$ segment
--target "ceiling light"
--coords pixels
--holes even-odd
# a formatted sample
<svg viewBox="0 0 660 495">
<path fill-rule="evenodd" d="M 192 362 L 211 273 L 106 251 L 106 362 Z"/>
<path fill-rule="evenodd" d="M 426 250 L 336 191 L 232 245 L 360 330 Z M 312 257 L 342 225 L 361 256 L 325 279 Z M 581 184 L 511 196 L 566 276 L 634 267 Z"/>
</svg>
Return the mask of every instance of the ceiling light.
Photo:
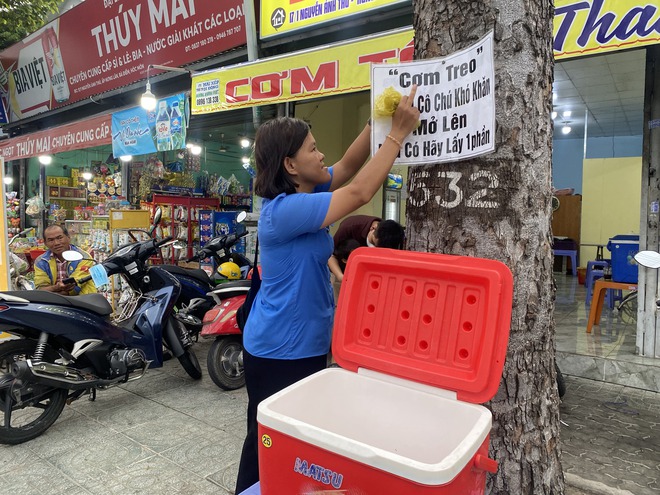
<svg viewBox="0 0 660 495">
<path fill-rule="evenodd" d="M 42 155 L 38 157 L 39 162 L 44 165 L 48 165 L 52 163 L 52 156 L 48 155 Z"/>
<path fill-rule="evenodd" d="M 13 178 L 11 177 L 4 177 L 4 184 L 9 185 L 11 185 L 13 182 Z"/>
<path fill-rule="evenodd" d="M 123 155 L 119 157 L 120 160 L 124 162 L 128 162 L 132 160 L 132 155 Z"/>
<path fill-rule="evenodd" d="M 221 145 L 219 149 L 220 152 L 224 152 L 223 153 L 228 151 L 227 147 L 225 147 L 224 142 L 224 133 L 221 133 Z"/>
<path fill-rule="evenodd" d="M 140 103 L 141 107 L 148 111 L 152 111 L 156 108 L 157 100 L 155 96 L 151 91 L 151 86 L 149 80 L 147 80 L 146 87 L 146 91 L 141 97 Z"/>
<path fill-rule="evenodd" d="M 572 112 L 569 110 L 567 110 L 563 112 L 562 116 L 565 118 L 567 118 L 571 116 Z"/>
<path fill-rule="evenodd" d="M 564 125 L 562 128 L 562 133 L 566 135 L 570 133 L 571 131 L 571 127 L 567 125 Z"/>
<path fill-rule="evenodd" d="M 250 160 L 249 157 L 245 156 L 243 156 L 242 159 L 241 158 L 243 164 L 249 164 Z"/>
<path fill-rule="evenodd" d="M 551 114 L 553 121 L 557 116 L 557 112 L 555 111 L 554 110 Z"/>
<path fill-rule="evenodd" d="M 240 141 L 240 144 L 242 148 L 246 148 L 250 146 L 250 141 L 248 138 L 244 137 L 242 137 Z"/>
<path fill-rule="evenodd" d="M 223 145 L 222 144 L 219 148 L 219 151 L 225 153 L 223 152 L 227 152 L 227 148 Z"/>
<path fill-rule="evenodd" d="M 201 146 L 197 145 L 191 145 L 190 148 L 191 153 L 196 156 L 201 154 L 202 149 Z"/>
<path fill-rule="evenodd" d="M 160 70 L 193 74 L 193 72 L 187 69 L 176 67 L 169 67 L 167 66 L 150 64 L 147 68 L 147 79 L 145 91 L 140 100 L 140 104 L 145 110 L 150 111 L 155 110 L 157 103 L 157 99 L 151 91 L 150 78 L 150 69 L 156 69 Z"/>
<path fill-rule="evenodd" d="M 89 181 L 93 178 L 93 174 L 91 172 L 87 171 L 82 173 L 82 177 L 85 181 Z"/>
</svg>

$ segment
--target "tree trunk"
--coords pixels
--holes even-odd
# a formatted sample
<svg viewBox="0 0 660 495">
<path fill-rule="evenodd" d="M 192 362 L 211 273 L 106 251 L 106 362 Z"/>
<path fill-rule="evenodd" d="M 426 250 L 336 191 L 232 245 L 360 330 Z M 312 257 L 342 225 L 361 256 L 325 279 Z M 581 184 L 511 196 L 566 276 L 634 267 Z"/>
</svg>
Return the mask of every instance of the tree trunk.
<svg viewBox="0 0 660 495">
<path fill-rule="evenodd" d="M 552 276 L 551 211 L 552 84 L 554 61 L 552 47 L 552 2 L 541 0 L 505 0 L 458 2 L 439 0 L 413 0 L 415 39 L 415 59 L 442 57 L 474 44 L 489 31 L 494 30 L 496 125 L 494 153 L 470 160 L 410 168 L 407 213 L 408 248 L 414 250 L 497 259 L 508 265 L 514 276 L 514 297 L 510 339 L 504 373 L 497 396 L 486 405 L 494 412 L 490 455 L 500 463 L 497 474 L 489 477 L 488 488 L 491 494 L 562 494 L 565 488 L 560 459 L 558 398 L 554 362 L 554 285 Z"/>
</svg>

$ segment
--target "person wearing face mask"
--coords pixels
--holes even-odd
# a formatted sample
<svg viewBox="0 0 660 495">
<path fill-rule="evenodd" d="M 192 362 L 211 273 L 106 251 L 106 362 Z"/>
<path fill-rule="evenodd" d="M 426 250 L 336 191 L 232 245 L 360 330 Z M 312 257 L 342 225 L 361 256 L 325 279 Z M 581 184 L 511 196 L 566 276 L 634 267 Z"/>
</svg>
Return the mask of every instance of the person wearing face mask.
<svg viewBox="0 0 660 495">
<path fill-rule="evenodd" d="M 240 494 L 259 480 L 257 406 L 264 399 L 292 384 L 326 367 L 334 315 L 334 301 L 328 264 L 334 245 L 329 230 L 330 225 L 368 203 L 381 187 L 401 149 L 403 140 L 418 126 L 420 111 L 413 105 L 416 89 L 414 85 L 409 95 L 403 96 L 392 118 L 391 131 L 380 148 L 366 164 L 370 147 L 370 129 L 368 124 L 339 161 L 332 168 L 327 166 L 307 123 L 299 119 L 282 117 L 266 122 L 258 129 L 254 144 L 256 173 L 254 192 L 263 199 L 258 228 L 261 263 L 261 286 L 254 300 L 243 332 L 244 366 L 248 396 L 247 435 L 243 448 L 235 493 Z"/>
<path fill-rule="evenodd" d="M 97 288 L 91 280 L 79 286 L 74 282 L 67 280 L 71 278 L 80 279 L 87 276 L 89 268 L 95 263 L 89 254 L 83 250 L 71 244 L 67 229 L 59 225 L 51 225 L 44 230 L 44 244 L 49 249 L 34 262 L 34 283 L 36 289 L 48 291 L 64 295 L 77 295 L 97 292 Z M 83 259 L 71 262 L 65 260 L 62 255 L 67 250 L 76 251 L 82 255 Z"/>
</svg>

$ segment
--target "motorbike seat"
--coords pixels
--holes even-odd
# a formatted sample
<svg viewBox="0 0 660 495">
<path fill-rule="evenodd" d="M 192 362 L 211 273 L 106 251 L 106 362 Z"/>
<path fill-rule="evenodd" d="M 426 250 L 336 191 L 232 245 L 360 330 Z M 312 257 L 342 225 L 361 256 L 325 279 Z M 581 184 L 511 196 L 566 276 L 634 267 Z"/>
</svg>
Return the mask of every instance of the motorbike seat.
<svg viewBox="0 0 660 495">
<path fill-rule="evenodd" d="M 221 284 L 211 292 L 207 294 L 219 301 L 241 295 L 246 295 L 250 288 L 251 284 L 251 280 L 238 280 L 236 281 L 226 282 Z"/>
<path fill-rule="evenodd" d="M 77 296 L 65 296 L 51 292 L 39 290 L 33 291 L 5 291 L 4 293 L 19 297 L 34 303 L 41 303 L 72 307 L 91 311 L 100 315 L 105 316 L 112 314 L 113 308 L 104 296 L 100 294 L 88 294 Z"/>
<path fill-rule="evenodd" d="M 176 275 L 181 275 L 190 277 L 195 279 L 205 284 L 210 285 L 214 285 L 212 281 L 204 270 L 200 269 L 195 269 L 183 268 L 176 265 L 159 265 L 159 269 L 160 267 L 169 273 Z"/>
</svg>

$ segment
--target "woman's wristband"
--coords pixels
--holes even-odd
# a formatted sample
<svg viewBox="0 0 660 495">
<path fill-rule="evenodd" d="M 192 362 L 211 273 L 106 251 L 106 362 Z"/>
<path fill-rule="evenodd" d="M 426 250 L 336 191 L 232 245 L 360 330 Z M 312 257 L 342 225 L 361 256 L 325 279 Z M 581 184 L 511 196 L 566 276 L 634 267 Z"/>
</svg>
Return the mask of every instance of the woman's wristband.
<svg viewBox="0 0 660 495">
<path fill-rule="evenodd" d="M 390 140 L 398 146 L 400 150 L 402 147 L 402 142 L 395 138 L 390 134 L 388 134 L 385 138 Z"/>
</svg>

